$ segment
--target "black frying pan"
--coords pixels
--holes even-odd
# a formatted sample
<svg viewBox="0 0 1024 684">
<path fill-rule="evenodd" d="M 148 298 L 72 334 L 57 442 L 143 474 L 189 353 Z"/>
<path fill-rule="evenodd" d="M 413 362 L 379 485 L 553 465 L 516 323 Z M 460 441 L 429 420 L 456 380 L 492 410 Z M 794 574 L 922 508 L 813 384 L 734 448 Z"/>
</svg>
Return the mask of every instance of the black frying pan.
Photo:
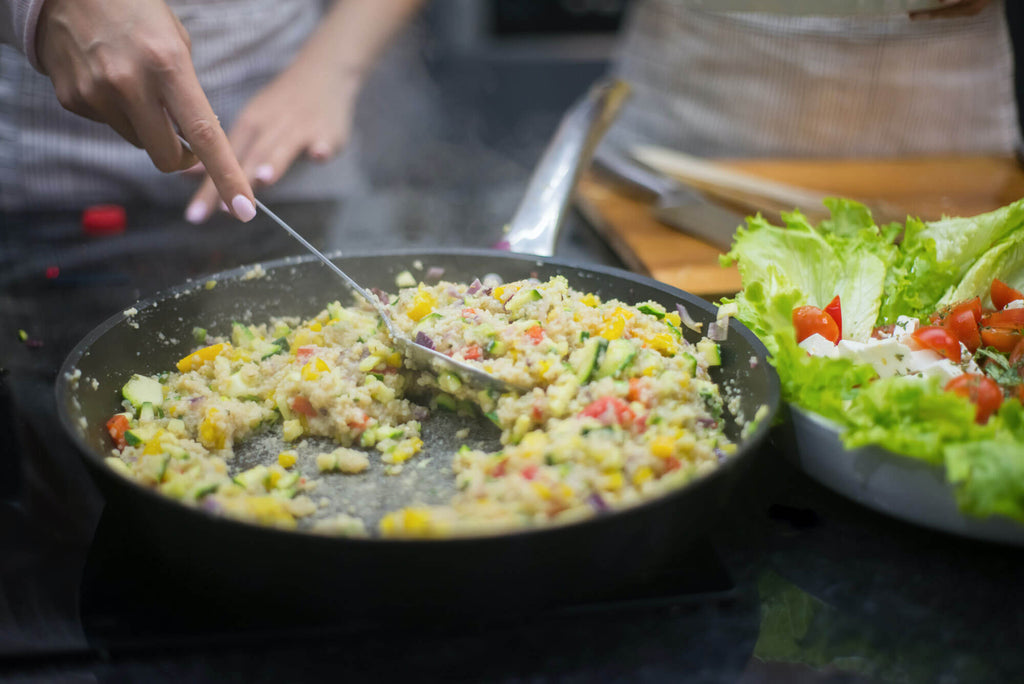
<svg viewBox="0 0 1024 684">
<path fill-rule="evenodd" d="M 100 325 L 73 350 L 64 364 L 56 386 L 60 417 L 109 503 L 107 514 L 120 518 L 134 531 L 123 542 L 159 555 L 161 561 L 193 578 L 197 593 L 308 608 L 362 612 L 517 610 L 558 601 L 592 597 L 640 580 L 681 546 L 703 535 L 727 502 L 732 487 L 765 438 L 771 417 L 744 439 L 732 420 L 726 431 L 740 444 L 736 455 L 707 476 L 680 489 L 637 506 L 571 524 L 479 537 L 436 540 L 355 539 L 276 530 L 228 519 L 173 501 L 110 470 L 101 460 L 111 449 L 103 424 L 119 407 L 121 386 L 133 372 L 152 373 L 172 369 L 175 361 L 191 350 L 193 325 L 202 325 L 215 334 L 227 334 L 232 320 L 260 321 L 276 315 L 313 315 L 330 300 L 346 297 L 335 276 L 310 257 L 265 263 L 266 278 L 242 279 L 246 268 L 215 275 L 216 288 L 197 281 L 162 293 L 139 304 L 133 317 L 118 314 Z M 649 279 L 612 268 L 584 267 L 548 259 L 483 250 L 426 252 L 337 257 L 336 263 L 363 285 L 393 292 L 395 274 L 418 266 L 443 268 L 445 280 L 466 281 L 494 272 L 506 280 L 564 275 L 573 287 L 630 303 L 655 299 L 670 309 L 681 301 L 696 320 L 709 324 L 716 312 L 709 302 Z M 763 346 L 749 330 L 734 322 L 721 345 L 723 364 L 711 371 L 713 379 L 736 394 L 742 413 L 751 417 L 763 404 L 773 417 L 779 404 L 779 385 Z M 379 460 L 371 455 L 372 470 L 354 478 L 325 478 L 341 489 L 358 480 L 370 483 L 352 494 L 354 504 L 369 511 L 412 502 L 402 496 L 428 501 L 447 494 L 416 487 L 430 478 L 406 482 L 382 475 Z M 424 421 L 425 451 L 407 466 L 408 473 L 431 472 L 439 482 L 450 465 L 451 416 Z M 470 420 L 471 440 L 495 439 L 486 419 Z"/>
</svg>

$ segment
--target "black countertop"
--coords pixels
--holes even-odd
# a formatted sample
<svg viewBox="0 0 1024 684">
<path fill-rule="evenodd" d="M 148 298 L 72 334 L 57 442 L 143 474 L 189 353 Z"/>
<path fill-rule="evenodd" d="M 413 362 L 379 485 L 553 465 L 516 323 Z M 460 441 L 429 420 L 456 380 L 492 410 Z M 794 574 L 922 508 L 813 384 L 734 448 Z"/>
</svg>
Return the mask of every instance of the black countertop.
<svg viewBox="0 0 1024 684">
<path fill-rule="evenodd" d="M 151 582 L 160 565 L 134 557 L 112 521 L 102 520 L 103 502 L 69 442 L 57 427 L 53 386 L 59 365 L 75 343 L 104 318 L 165 287 L 228 268 L 298 253 L 293 240 L 262 217 L 244 227 L 224 218 L 197 229 L 162 210 L 129 208 L 126 233 L 101 239 L 82 236 L 76 213 L 5 215 L 0 263 L 0 431 L 6 443 L 0 458 L 0 676 L 29 679 L 184 681 L 228 678 L 239 681 L 347 679 L 612 680 L 783 682 L 855 681 L 974 682 L 1018 681 L 1024 665 L 1021 550 L 956 538 L 886 518 L 828 492 L 795 469 L 785 457 L 792 449 L 784 427 L 777 431 L 705 540 L 680 552 L 682 570 L 614 601 L 554 608 L 525 617 L 482 616 L 473 620 L 373 624 L 336 617 L 314 621 L 278 614 L 269 623 L 251 615 L 191 612 L 176 598 L 192 579 Z M 369 251 L 391 247 L 487 246 L 494 242 L 495 217 L 511 212 L 517 195 L 512 185 L 471 198 L 410 190 L 372 194 L 335 205 L 284 206 L 280 213 L 324 250 Z M 618 265 L 615 258 L 574 214 L 560 240 L 558 255 L 572 261 Z"/>
</svg>

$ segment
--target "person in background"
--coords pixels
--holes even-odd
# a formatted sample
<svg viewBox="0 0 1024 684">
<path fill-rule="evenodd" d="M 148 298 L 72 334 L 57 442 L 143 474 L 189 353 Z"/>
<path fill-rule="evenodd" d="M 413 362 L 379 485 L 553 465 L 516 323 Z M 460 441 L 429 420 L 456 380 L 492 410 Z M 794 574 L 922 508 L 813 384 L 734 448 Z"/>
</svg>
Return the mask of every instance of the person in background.
<svg viewBox="0 0 1024 684">
<path fill-rule="evenodd" d="M 809 16 L 700 9 L 687 0 L 637 0 L 627 18 L 613 72 L 633 84 L 633 96 L 608 134 L 608 142 L 626 150 L 636 144 L 656 144 L 707 157 L 882 157 L 939 154 L 1012 154 L 1020 139 L 1014 84 L 1014 61 L 1003 0 L 950 0 L 936 12 Z M 887 5 L 880 1 L 861 3 L 860 8 Z M 922 7 L 925 3 L 908 0 L 905 7 Z M 793 1 L 793 7 L 809 5 Z"/>
<path fill-rule="evenodd" d="M 423 0 L 339 0 L 326 4 L 311 0 L 0 0 L 0 47 L 0 209 L 73 208 L 104 202 L 187 203 L 186 218 L 193 223 L 203 223 L 220 205 L 245 222 L 255 217 L 253 187 L 275 185 L 280 198 L 337 197 L 359 180 L 353 154 L 338 155 L 348 143 L 356 99 L 369 70 L 390 39 L 414 13 Z M 185 174 L 165 174 L 190 168 L 204 177 L 199 186 Z M 191 144 L 193 155 L 178 142 L 177 131 Z M 309 161 L 331 164 L 310 169 Z"/>
</svg>

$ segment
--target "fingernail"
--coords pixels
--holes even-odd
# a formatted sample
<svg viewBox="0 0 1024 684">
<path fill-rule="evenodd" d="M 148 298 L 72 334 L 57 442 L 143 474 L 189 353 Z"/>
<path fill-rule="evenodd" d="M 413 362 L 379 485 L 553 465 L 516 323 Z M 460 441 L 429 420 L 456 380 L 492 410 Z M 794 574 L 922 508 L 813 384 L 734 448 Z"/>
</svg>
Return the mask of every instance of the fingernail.
<svg viewBox="0 0 1024 684">
<path fill-rule="evenodd" d="M 234 213 L 242 222 L 247 222 L 253 219 L 257 213 L 253 202 L 243 195 L 239 194 L 233 198 L 231 204 Z"/>
<path fill-rule="evenodd" d="M 255 178 L 260 181 L 265 182 L 269 182 L 273 179 L 274 173 L 273 167 L 269 164 L 262 164 L 255 169 Z"/>
<path fill-rule="evenodd" d="M 204 221 L 208 215 L 208 207 L 207 203 L 201 200 L 196 200 L 187 207 L 185 214 L 185 217 L 187 221 L 193 224 L 198 224 Z"/>
<path fill-rule="evenodd" d="M 227 205 L 221 200 L 218 204 L 221 211 L 225 213 L 230 213 L 230 211 Z"/>
<path fill-rule="evenodd" d="M 325 143 L 319 142 L 314 144 L 310 149 L 310 155 L 316 159 L 322 160 L 328 158 L 330 155 L 330 147 Z"/>
</svg>

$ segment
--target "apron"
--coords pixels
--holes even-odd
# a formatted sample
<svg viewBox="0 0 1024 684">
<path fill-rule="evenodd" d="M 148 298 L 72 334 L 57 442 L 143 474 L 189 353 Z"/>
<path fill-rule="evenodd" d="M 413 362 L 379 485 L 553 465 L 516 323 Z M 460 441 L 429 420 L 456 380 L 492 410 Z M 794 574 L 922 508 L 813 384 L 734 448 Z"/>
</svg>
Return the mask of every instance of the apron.
<svg viewBox="0 0 1024 684">
<path fill-rule="evenodd" d="M 671 0 L 641 0 L 628 18 L 613 71 L 633 84 L 635 92 L 607 137 L 616 145 L 657 144 L 708 157 L 885 157 L 938 154 L 1012 154 L 1020 137 L 1013 83 L 1013 57 L 1002 1 L 997 0 L 973 17 L 910 21 L 905 13 L 880 16 L 797 16 L 748 13 L 716 13 Z"/>
<path fill-rule="evenodd" d="M 0 210 L 77 208 L 102 202 L 142 202 L 183 207 L 198 186 L 198 179 L 177 174 L 164 174 L 154 168 L 147 154 L 125 142 L 110 128 L 63 110 L 48 78 L 32 69 L 23 55 L 7 45 L 0 47 Z M 246 102 L 292 60 L 316 26 L 323 10 L 320 0 L 169 0 L 169 4 L 190 34 L 194 63 L 200 82 L 226 131 Z M 261 199 L 276 200 L 334 199 L 363 186 L 352 141 L 343 153 L 325 164 L 299 160 L 278 184 L 261 192 Z"/>
</svg>

